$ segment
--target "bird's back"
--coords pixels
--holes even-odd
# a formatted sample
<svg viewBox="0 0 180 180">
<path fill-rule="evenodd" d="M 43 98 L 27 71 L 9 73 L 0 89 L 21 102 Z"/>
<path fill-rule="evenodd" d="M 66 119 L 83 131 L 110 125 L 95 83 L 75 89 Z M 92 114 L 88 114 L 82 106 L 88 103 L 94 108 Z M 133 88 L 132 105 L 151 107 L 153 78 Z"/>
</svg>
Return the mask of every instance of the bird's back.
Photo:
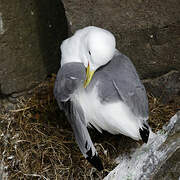
<svg viewBox="0 0 180 180">
<path fill-rule="evenodd" d="M 118 132 L 131 137 L 134 139 L 140 139 L 139 128 L 143 128 L 146 124 L 148 117 L 148 102 L 145 89 L 139 78 L 134 66 L 129 58 L 117 51 L 112 60 L 107 64 L 96 71 L 91 82 L 85 91 L 91 95 L 93 89 L 96 89 L 98 97 L 94 98 L 95 102 L 93 108 L 94 113 L 98 107 L 98 111 L 94 114 L 95 119 L 90 120 L 90 123 L 94 125 L 97 129 L 101 128 L 110 132 L 116 135 Z M 97 99 L 101 102 L 97 107 L 96 104 L 98 103 Z M 93 100 L 91 98 L 91 103 Z"/>
<path fill-rule="evenodd" d="M 101 99 L 102 103 L 118 101 L 120 100 L 123 101 L 130 107 L 134 114 L 146 118 L 148 117 L 148 102 L 146 92 L 144 87 L 140 80 L 135 68 L 131 61 L 130 62 L 129 58 L 119 52 L 116 52 L 116 53 L 111 61 L 106 65 L 102 67 L 96 71 L 92 80 L 88 88 L 88 92 L 89 91 L 93 88 L 96 83 L 98 83 L 98 94 Z"/>
</svg>

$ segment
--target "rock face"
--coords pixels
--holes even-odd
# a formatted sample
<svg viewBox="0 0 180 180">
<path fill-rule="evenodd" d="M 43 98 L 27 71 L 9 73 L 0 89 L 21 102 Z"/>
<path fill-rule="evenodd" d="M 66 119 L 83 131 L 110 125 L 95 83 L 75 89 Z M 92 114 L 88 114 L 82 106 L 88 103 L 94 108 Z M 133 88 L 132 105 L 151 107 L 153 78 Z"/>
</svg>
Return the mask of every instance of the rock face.
<svg viewBox="0 0 180 180">
<path fill-rule="evenodd" d="M 178 103 L 176 104 L 180 104 L 180 71 L 172 71 L 166 74 L 161 76 L 154 79 L 148 79 L 143 81 L 144 84 L 146 88 L 146 91 L 147 89 L 149 93 L 150 91 L 155 97 L 159 97 L 163 103 L 168 103 L 172 101 L 174 101 Z"/>
<path fill-rule="evenodd" d="M 165 164 L 162 165 L 162 166 L 154 177 L 153 179 L 156 180 L 179 180 L 180 174 L 180 148 L 178 149 L 177 149 L 175 153 L 167 160 Z"/>
<path fill-rule="evenodd" d="M 57 71 L 59 67 L 60 57 L 59 47 L 62 40 L 67 37 L 67 23 L 62 3 L 58 0 L 45 0 L 47 1 L 39 0 L 35 0 L 25 1 L 15 0 L 10 3 L 4 0 L 0 0 L 0 94 L 7 95 L 14 93 L 23 91 L 31 88 L 37 84 L 45 79 L 50 74 Z"/>
<path fill-rule="evenodd" d="M 158 1 L 154 0 L 120 0 L 108 0 L 104 1 L 100 0 L 91 0 L 87 1 L 81 0 L 62 0 L 65 6 L 67 18 L 68 18 L 70 26 L 72 32 L 86 26 L 93 25 L 101 27 L 111 31 L 116 36 L 118 49 L 123 53 L 130 57 L 134 63 L 142 79 L 157 77 L 170 71 L 171 70 L 180 70 L 180 21 L 180 7 L 180 0 L 166 1 L 162 0 Z"/>
</svg>

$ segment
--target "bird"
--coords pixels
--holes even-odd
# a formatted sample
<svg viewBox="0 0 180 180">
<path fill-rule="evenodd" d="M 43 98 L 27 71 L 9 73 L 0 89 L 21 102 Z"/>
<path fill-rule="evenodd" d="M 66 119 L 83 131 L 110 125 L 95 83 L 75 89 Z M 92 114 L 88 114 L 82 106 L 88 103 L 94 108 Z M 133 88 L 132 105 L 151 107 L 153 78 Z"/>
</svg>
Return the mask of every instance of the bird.
<svg viewBox="0 0 180 180">
<path fill-rule="evenodd" d="M 116 48 L 116 40 L 114 35 L 110 31 L 94 26 L 89 26 L 78 30 L 70 37 L 64 40 L 60 46 L 61 54 L 61 66 L 57 74 L 54 87 L 54 94 L 60 109 L 64 111 L 75 135 L 75 139 L 83 155 L 98 171 L 102 171 L 104 167 L 102 162 L 94 146 L 87 128 L 89 127 L 97 129 L 99 132 L 106 131 L 114 135 L 122 134 L 136 140 L 141 140 L 145 143 L 147 143 L 151 129 L 148 123 L 149 114 L 148 109 L 148 101 L 146 91 L 133 64 L 130 59 Z"/>
</svg>

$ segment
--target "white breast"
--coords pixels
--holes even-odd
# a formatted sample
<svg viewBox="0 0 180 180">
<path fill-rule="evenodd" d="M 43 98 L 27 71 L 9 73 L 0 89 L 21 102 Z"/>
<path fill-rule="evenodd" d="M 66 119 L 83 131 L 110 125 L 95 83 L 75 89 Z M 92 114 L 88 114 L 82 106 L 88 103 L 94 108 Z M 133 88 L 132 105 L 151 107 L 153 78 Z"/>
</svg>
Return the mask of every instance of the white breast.
<svg viewBox="0 0 180 180">
<path fill-rule="evenodd" d="M 130 137 L 136 140 L 140 139 L 139 131 L 139 127 L 138 120 L 130 110 L 128 106 L 120 100 L 115 102 L 109 103 L 101 103 L 97 92 L 97 86 L 95 86 L 92 91 L 88 92 L 82 87 L 77 90 L 71 97 L 72 100 L 74 104 L 74 106 L 77 102 L 81 106 L 84 112 L 85 118 L 84 122 L 88 125 L 92 125 L 98 130 L 101 132 L 102 129 L 107 131 L 113 134 L 120 134 L 120 133 Z"/>
</svg>

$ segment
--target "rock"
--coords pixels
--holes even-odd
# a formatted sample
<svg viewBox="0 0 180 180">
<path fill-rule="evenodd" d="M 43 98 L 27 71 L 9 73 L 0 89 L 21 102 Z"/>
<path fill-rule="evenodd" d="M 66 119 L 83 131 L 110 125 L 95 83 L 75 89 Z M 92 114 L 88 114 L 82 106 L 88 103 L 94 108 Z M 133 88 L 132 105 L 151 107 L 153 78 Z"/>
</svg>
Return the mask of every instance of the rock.
<svg viewBox="0 0 180 180">
<path fill-rule="evenodd" d="M 119 165 L 105 177 L 105 180 L 117 180 L 119 179 L 124 180 L 128 179 L 139 180 L 146 180 L 150 179 L 154 180 L 159 179 L 171 179 L 175 180 L 179 178 L 180 174 L 180 163 L 179 159 L 180 145 L 180 110 L 177 114 L 172 117 L 168 125 L 163 127 L 163 129 L 159 131 L 156 135 L 152 133 L 148 144 L 143 144 L 142 147 L 136 149 L 131 155 L 131 159 L 124 157 L 123 158 L 119 157 Z"/>
<path fill-rule="evenodd" d="M 130 57 L 135 65 L 142 79 L 157 77 L 170 71 L 171 70 L 180 70 L 180 59 L 179 61 L 180 53 L 180 7 L 180 0 L 167 1 L 159 0 L 161 1 L 152 0 L 154 1 L 145 0 L 147 1 L 137 0 L 138 1 L 126 0 L 121 1 L 117 0 L 112 1 L 108 0 L 104 1 L 100 0 L 91 0 L 87 1 L 81 0 L 63 0 L 71 30 L 73 32 L 78 29 L 82 28 L 86 26 L 93 25 L 104 28 L 112 32 L 116 36 L 117 42 L 117 48 L 123 53 Z"/>
<path fill-rule="evenodd" d="M 173 155 L 173 156 L 170 157 L 162 166 L 154 177 L 153 179 L 156 180 L 179 180 L 180 174 L 180 148 L 178 148 Z"/>
<path fill-rule="evenodd" d="M 44 1 L 42 0 L 38 0 L 23 1 L 15 0 L 8 4 L 5 0 L 0 0 L 0 71 L 0 94 L 9 95 L 13 93 L 18 93 L 30 89 L 41 82 L 49 75 L 52 73 L 56 73 L 59 67 L 60 57 L 59 47 L 61 43 L 67 36 L 67 23 L 65 15 L 64 8 L 60 0 L 48 0 Z"/>
<path fill-rule="evenodd" d="M 174 126 L 169 132 L 168 138 L 167 139 L 164 144 L 160 147 L 161 152 L 162 151 L 165 149 L 167 150 L 166 155 L 167 156 L 165 161 L 163 162 L 161 166 L 156 172 L 153 176 L 152 180 L 171 180 L 171 179 L 175 180 L 179 180 L 180 174 L 180 110 L 177 114 L 177 118 L 178 118 Z M 170 129 L 170 127 L 167 127 L 167 129 Z M 164 173 L 165 172 L 167 173 Z"/>
<path fill-rule="evenodd" d="M 154 79 L 148 79 L 143 81 L 143 83 L 145 86 L 147 91 L 152 93 L 155 97 L 160 97 L 163 103 L 168 103 L 172 101 L 174 101 L 178 102 L 179 105 L 180 103 L 180 71 L 172 71 L 159 77 Z"/>
</svg>

